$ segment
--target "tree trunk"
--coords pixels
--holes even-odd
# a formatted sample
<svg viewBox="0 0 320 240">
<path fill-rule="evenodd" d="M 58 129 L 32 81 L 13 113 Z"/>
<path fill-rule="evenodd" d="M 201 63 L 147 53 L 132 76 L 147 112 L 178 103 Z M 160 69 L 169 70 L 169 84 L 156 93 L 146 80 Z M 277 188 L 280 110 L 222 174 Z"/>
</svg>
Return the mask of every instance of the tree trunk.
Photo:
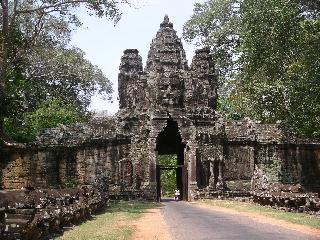
<svg viewBox="0 0 320 240">
<path fill-rule="evenodd" d="M 4 135 L 4 131 L 3 127 L 4 128 L 3 124 L 4 120 L 4 110 L 5 106 L 4 105 L 5 100 L 4 93 L 5 95 L 4 90 L 4 89 L 2 85 L 0 85 L 0 139 L 2 139 Z"/>
<path fill-rule="evenodd" d="M 4 132 L 3 125 L 5 113 L 5 90 L 7 79 L 7 68 L 8 58 L 9 36 L 8 38 L 9 32 L 9 26 L 8 5 L 8 0 L 3 0 L 1 1 L 2 13 L 2 32 L 1 47 L 0 54 L 1 52 L 0 63 L 0 139 L 4 141 Z"/>
</svg>

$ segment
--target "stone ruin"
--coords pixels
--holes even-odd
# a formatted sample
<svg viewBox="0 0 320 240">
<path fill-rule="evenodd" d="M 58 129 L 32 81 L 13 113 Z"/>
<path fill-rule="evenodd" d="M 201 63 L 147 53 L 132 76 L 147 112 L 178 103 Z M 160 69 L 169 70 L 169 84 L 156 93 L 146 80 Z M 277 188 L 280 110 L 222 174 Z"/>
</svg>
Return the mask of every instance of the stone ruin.
<svg viewBox="0 0 320 240">
<path fill-rule="evenodd" d="M 69 126 L 61 126 L 43 131 L 39 136 L 37 141 L 24 148 L 0 147 L 0 187 L 4 190 L 26 188 L 52 188 L 92 184 L 103 179 L 108 188 L 109 198 L 132 198 L 159 199 L 161 187 L 160 174 L 166 168 L 159 163 L 159 155 L 173 154 L 177 156 L 176 173 L 176 182 L 184 200 L 192 200 L 205 197 L 226 196 L 235 197 L 253 195 L 257 202 L 269 202 L 269 205 L 277 205 L 276 201 L 269 196 L 277 194 L 278 205 L 292 207 L 288 198 L 294 198 L 289 194 L 298 193 L 298 198 L 304 200 L 296 204 L 297 208 L 312 199 L 315 206 L 319 205 L 320 179 L 320 143 L 294 138 L 283 133 L 278 124 L 262 124 L 246 119 L 238 121 L 225 120 L 216 110 L 217 100 L 217 77 L 213 59 L 208 48 L 197 50 L 189 67 L 182 44 L 167 15 L 152 42 L 145 68 L 137 49 L 126 49 L 122 57 L 118 75 L 120 108 L 119 112 L 112 118 L 97 118 L 88 123 Z M 287 186 L 301 186 L 291 188 Z M 313 208 L 319 210 L 320 206 Z"/>
<path fill-rule="evenodd" d="M 30 240 L 43 239 L 53 239 L 49 236 L 52 236 L 63 233 L 63 230 L 67 229 L 88 219 L 92 219 L 93 215 L 99 212 L 105 208 L 107 204 L 108 197 L 106 192 L 102 192 L 91 186 L 82 186 L 81 188 L 49 189 L 44 189 L 31 191 L 19 190 L 12 192 L 0 193 L 0 239 L 26 239 Z"/>
</svg>

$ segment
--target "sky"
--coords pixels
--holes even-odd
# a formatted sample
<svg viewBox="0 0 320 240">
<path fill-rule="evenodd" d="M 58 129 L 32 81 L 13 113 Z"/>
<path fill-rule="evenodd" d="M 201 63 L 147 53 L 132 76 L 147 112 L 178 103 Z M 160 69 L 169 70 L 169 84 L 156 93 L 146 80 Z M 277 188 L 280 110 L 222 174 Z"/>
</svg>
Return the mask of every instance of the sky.
<svg viewBox="0 0 320 240">
<path fill-rule="evenodd" d="M 119 106 L 117 98 L 118 96 L 118 86 L 117 79 L 120 60 L 124 50 L 132 48 L 137 49 L 142 57 L 144 66 L 145 66 L 147 56 L 152 39 L 154 38 L 165 15 L 167 13 L 177 33 L 178 37 L 182 38 L 182 34 L 183 24 L 189 19 L 193 12 L 194 2 L 204 2 L 200 0 L 132 0 L 132 2 L 139 2 L 132 7 L 123 6 L 123 14 L 121 20 L 114 26 L 113 22 L 109 21 L 105 18 L 99 18 L 82 14 L 80 17 L 84 25 L 73 34 L 71 44 L 80 48 L 86 53 L 86 58 L 99 67 L 113 84 L 114 92 L 112 102 L 106 100 L 102 100 L 100 96 L 96 95 L 92 99 L 90 110 L 97 111 L 106 111 L 110 114 L 114 114 L 118 110 Z M 189 44 L 183 41 L 183 45 L 186 53 L 189 64 L 190 64 L 194 51 L 196 48 L 193 44 Z"/>
</svg>

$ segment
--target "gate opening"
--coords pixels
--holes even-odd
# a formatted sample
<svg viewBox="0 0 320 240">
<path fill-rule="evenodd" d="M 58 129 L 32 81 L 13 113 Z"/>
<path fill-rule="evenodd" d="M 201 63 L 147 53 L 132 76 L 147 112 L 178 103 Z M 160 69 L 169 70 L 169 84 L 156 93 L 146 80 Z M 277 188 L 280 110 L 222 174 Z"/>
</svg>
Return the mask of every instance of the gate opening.
<svg viewBox="0 0 320 240">
<path fill-rule="evenodd" d="M 177 177 L 177 166 L 176 168 L 177 162 L 177 156 L 175 155 L 160 155 L 158 161 L 159 159 L 160 175 L 161 194 L 160 198 L 173 198 L 175 189 L 178 189 Z"/>
<path fill-rule="evenodd" d="M 171 183 L 177 187 L 175 188 L 180 190 L 180 200 L 188 200 L 187 177 L 187 170 L 186 165 L 184 159 L 184 151 L 185 145 L 182 141 L 177 122 L 170 117 L 167 121 L 167 124 L 163 131 L 158 134 L 157 141 L 156 150 L 158 154 L 158 160 L 156 168 L 157 180 L 157 200 L 160 201 L 161 199 L 161 194 L 163 194 L 163 185 L 161 181 L 163 176 L 170 174 L 170 172 L 165 171 L 174 171 L 173 177 L 175 174 L 175 183 Z M 171 158 L 172 163 L 163 161 L 166 158 Z M 173 193 L 174 189 L 171 189 L 172 193 Z"/>
</svg>

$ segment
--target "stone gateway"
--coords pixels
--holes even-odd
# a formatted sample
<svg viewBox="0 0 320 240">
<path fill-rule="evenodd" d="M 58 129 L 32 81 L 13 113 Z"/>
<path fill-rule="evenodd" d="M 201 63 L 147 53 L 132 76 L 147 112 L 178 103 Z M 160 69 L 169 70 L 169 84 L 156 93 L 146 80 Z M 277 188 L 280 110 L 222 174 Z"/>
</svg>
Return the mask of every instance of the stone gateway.
<svg viewBox="0 0 320 240">
<path fill-rule="evenodd" d="M 209 197 L 220 191 L 235 194 L 246 193 L 253 189 L 266 190 L 272 183 L 281 183 L 300 184 L 303 188 L 314 191 L 319 191 L 320 181 L 320 144 L 287 136 L 283 133 L 278 125 L 262 124 L 250 120 L 232 121 L 225 120 L 216 110 L 217 100 L 217 78 L 212 57 L 208 48 L 197 50 L 190 66 L 188 65 L 182 43 L 166 15 L 156 35 L 152 41 L 145 68 L 137 49 L 126 49 L 122 57 L 119 72 L 119 91 L 120 109 L 114 118 L 97 118 L 88 123 L 69 126 L 61 126 L 43 131 L 36 142 L 24 148 L 12 148 L 4 146 L 0 147 L 0 185 L 2 189 L 18 189 L 22 187 L 45 188 L 69 185 L 83 185 L 101 182 L 108 186 L 110 196 L 119 197 L 141 197 L 151 199 L 159 199 L 161 190 L 160 173 L 165 167 L 159 163 L 159 155 L 173 154 L 177 156 L 176 171 L 176 181 L 183 200 L 191 200 L 201 197 Z"/>
</svg>

